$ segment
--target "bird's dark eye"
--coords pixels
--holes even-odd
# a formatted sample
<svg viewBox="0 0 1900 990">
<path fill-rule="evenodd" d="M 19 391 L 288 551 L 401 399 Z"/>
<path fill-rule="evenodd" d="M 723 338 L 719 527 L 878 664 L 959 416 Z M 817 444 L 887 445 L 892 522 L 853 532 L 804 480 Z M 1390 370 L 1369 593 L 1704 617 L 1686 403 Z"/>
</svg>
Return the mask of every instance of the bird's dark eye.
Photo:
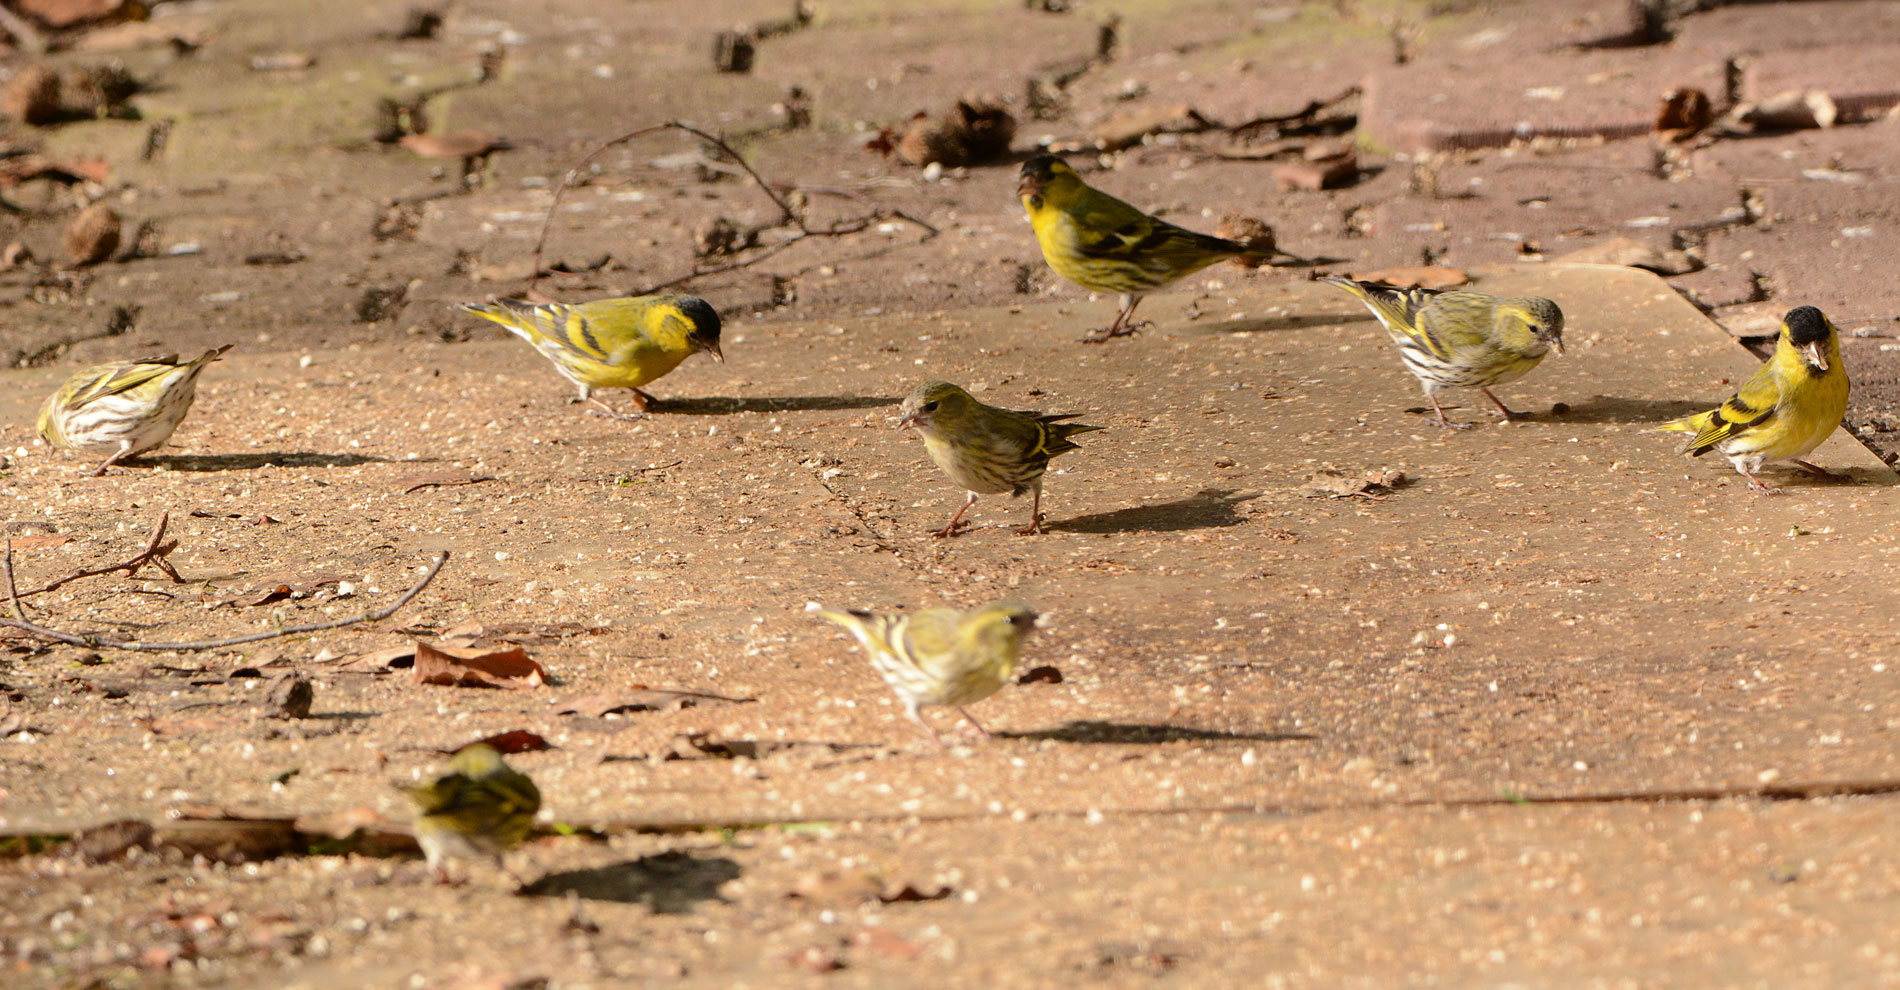
<svg viewBox="0 0 1900 990">
<path fill-rule="evenodd" d="M 936 411 L 939 405 L 938 401 L 933 401 L 926 403 L 921 407 L 922 411 L 927 413 Z"/>
</svg>

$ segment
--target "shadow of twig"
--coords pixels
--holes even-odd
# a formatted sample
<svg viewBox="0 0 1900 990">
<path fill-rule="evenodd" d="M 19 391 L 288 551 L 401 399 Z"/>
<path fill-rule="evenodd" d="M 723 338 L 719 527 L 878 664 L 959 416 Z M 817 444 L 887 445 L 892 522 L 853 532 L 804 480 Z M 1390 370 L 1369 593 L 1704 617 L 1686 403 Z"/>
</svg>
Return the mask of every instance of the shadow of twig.
<svg viewBox="0 0 1900 990">
<path fill-rule="evenodd" d="M 1286 331 L 1323 326 L 1341 326 L 1346 323 L 1355 322 L 1353 318 L 1336 315 L 1314 314 L 1289 314 L 1284 316 L 1261 319 L 1250 319 L 1221 324 L 1217 332 L 1224 334 L 1235 334 Z"/>
<path fill-rule="evenodd" d="M 1703 411 L 1716 405 L 1717 401 L 1696 401 L 1673 399 L 1648 399 L 1597 395 L 1584 402 L 1571 405 L 1567 411 L 1560 414 L 1544 412 L 1537 413 L 1537 418 L 1568 423 L 1634 423 L 1653 422 L 1659 425 L 1664 422 Z"/>
<path fill-rule="evenodd" d="M 661 400 L 650 407 L 656 412 L 687 415 L 725 415 L 746 412 L 811 411 L 857 410 L 897 405 L 900 400 L 895 398 L 834 396 L 785 396 L 744 398 L 728 397 L 674 398 Z"/>
<path fill-rule="evenodd" d="M 235 454 L 196 454 L 144 455 L 134 461 L 120 463 L 162 465 L 174 471 L 195 472 L 211 472 L 255 469 L 267 466 L 300 467 L 345 467 L 373 463 L 390 463 L 387 459 L 354 454 L 325 454 L 307 451 L 292 452 L 270 452 Z"/>
<path fill-rule="evenodd" d="M 701 901 L 722 900 L 718 888 L 741 875 L 741 868 L 734 860 L 719 856 L 701 858 L 685 852 L 670 851 L 597 868 L 562 872 L 541 877 L 521 891 L 529 896 L 564 896 L 570 894 L 591 900 L 645 904 L 657 914 L 687 914 Z"/>
<path fill-rule="evenodd" d="M 1096 720 L 1075 720 L 1053 729 L 1024 732 L 997 732 L 998 736 L 1007 738 L 1082 743 L 1157 744 L 1191 741 L 1235 741 L 1258 742 L 1303 741 L 1316 739 L 1314 735 L 1302 733 L 1253 733 L 1210 730 L 1160 723 L 1121 723 Z"/>
<path fill-rule="evenodd" d="M 1238 495 L 1234 490 L 1204 489 L 1193 496 L 1170 502 L 1139 506 L 1045 523 L 1047 530 L 1086 533 L 1163 532 L 1208 528 L 1223 528 L 1241 524 L 1247 519 L 1236 511 L 1237 506 L 1261 495 L 1258 491 Z"/>
</svg>

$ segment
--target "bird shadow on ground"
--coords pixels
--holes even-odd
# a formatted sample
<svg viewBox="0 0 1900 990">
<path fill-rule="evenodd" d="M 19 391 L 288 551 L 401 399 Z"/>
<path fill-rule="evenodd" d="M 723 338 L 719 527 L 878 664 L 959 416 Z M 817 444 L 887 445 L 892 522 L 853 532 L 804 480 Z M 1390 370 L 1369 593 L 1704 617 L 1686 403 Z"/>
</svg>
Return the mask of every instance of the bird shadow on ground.
<svg viewBox="0 0 1900 990">
<path fill-rule="evenodd" d="M 1648 399 L 1597 395 L 1584 402 L 1572 404 L 1562 413 L 1541 411 L 1534 414 L 1535 419 L 1569 423 L 1631 423 L 1654 422 L 1658 424 L 1713 408 L 1721 400 L 1715 399 L 1701 401 L 1674 399 Z"/>
<path fill-rule="evenodd" d="M 1795 466 L 1784 464 L 1770 464 L 1762 472 L 1763 480 L 1772 486 L 1782 488 L 1786 494 L 1793 494 L 1802 489 L 1864 486 L 1893 487 L 1899 481 L 1893 471 L 1869 468 L 1847 468 L 1829 467 L 1832 477 L 1824 478 L 1815 476 Z M 1719 461 L 1713 466 L 1723 466 Z M 1739 482 L 1739 476 L 1731 476 Z"/>
<path fill-rule="evenodd" d="M 741 875 L 741 868 L 734 860 L 721 856 L 699 857 L 683 851 L 670 851 L 590 869 L 568 871 L 546 875 L 521 889 L 524 895 L 558 897 L 571 895 L 590 900 L 646 905 L 656 914 L 687 914 L 703 901 L 723 901 L 718 888 Z"/>
<path fill-rule="evenodd" d="M 174 471 L 191 472 L 210 472 L 250 470 L 268 466 L 297 467 L 346 467 L 372 463 L 390 463 L 387 459 L 356 454 L 327 454 L 305 451 L 293 452 L 270 452 L 238 454 L 168 455 L 141 457 L 129 463 L 133 466 L 145 465 L 162 466 Z"/>
<path fill-rule="evenodd" d="M 687 415 L 725 415 L 750 412 L 858 410 L 898 405 L 898 398 L 835 396 L 739 397 L 674 398 L 659 400 L 650 406 L 654 412 Z"/>
<path fill-rule="evenodd" d="M 1321 314 L 1296 314 L 1260 319 L 1245 319 L 1222 324 L 1215 328 L 1218 334 L 1238 334 L 1298 330 L 1322 326 L 1338 326 L 1357 321 L 1355 317 Z"/>
<path fill-rule="evenodd" d="M 1097 720 L 1074 720 L 1055 728 L 1028 732 L 998 732 L 994 734 L 1002 738 L 1080 743 L 1158 744 L 1197 741 L 1234 741 L 1257 742 L 1306 741 L 1318 738 L 1312 734 L 1267 732 L 1259 733 L 1217 731 L 1160 723 L 1122 723 Z"/>
<path fill-rule="evenodd" d="M 1044 524 L 1046 530 L 1083 533 L 1165 532 L 1195 529 L 1231 527 L 1245 522 L 1247 518 L 1236 511 L 1238 505 L 1264 494 L 1258 491 L 1238 495 L 1235 490 L 1204 489 L 1192 496 L 1175 501 L 1127 508 L 1105 513 L 1092 514 Z"/>
</svg>

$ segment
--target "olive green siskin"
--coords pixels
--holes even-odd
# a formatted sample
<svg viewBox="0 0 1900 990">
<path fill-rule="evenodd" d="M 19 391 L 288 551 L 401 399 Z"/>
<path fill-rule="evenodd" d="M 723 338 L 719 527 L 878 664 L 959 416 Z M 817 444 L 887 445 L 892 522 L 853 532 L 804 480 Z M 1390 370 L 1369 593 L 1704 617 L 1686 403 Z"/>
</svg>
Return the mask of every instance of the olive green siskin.
<svg viewBox="0 0 1900 990">
<path fill-rule="evenodd" d="M 964 707 L 988 697 L 1013 680 L 1019 661 L 1022 637 L 1035 626 L 1036 614 L 1017 604 L 995 603 L 963 612 L 945 608 L 924 610 L 915 614 L 881 614 L 858 610 L 837 611 L 813 603 L 806 604 L 808 610 L 848 630 L 862 645 L 872 664 L 905 705 L 907 715 L 940 747 L 943 740 L 919 713 L 922 705 L 952 706 L 983 737 L 987 732 Z"/>
<path fill-rule="evenodd" d="M 1491 392 L 1489 387 L 1519 379 L 1536 367 L 1552 348 L 1562 354 L 1563 313 L 1554 301 L 1540 297 L 1498 297 L 1466 290 L 1442 291 L 1419 288 L 1403 289 L 1340 278 L 1321 278 L 1357 296 L 1388 331 L 1406 368 L 1418 378 L 1443 427 L 1463 429 L 1472 424 L 1454 424 L 1446 418 L 1435 393 L 1442 387 L 1476 387 L 1496 405 L 1506 420 L 1518 417 Z"/>
<path fill-rule="evenodd" d="M 521 843 L 529 834 L 542 799 L 531 778 L 509 767 L 493 747 L 478 742 L 457 752 L 448 764 L 447 771 L 429 784 L 405 789 L 415 811 L 414 833 L 438 879 L 448 880 L 447 859 L 489 859 L 499 865 L 503 853 Z"/>
<path fill-rule="evenodd" d="M 1851 387 L 1843 365 L 1836 326 L 1816 307 L 1801 306 L 1786 313 L 1774 353 L 1727 402 L 1714 409 L 1667 423 L 1658 429 L 1694 434 L 1686 452 L 1698 457 L 1713 449 L 1723 454 L 1753 490 L 1771 496 L 1781 491 L 1766 485 L 1756 476 L 1766 463 L 1786 460 L 1819 477 L 1834 477 L 1829 471 L 1800 459 L 1820 445 L 1842 423 Z"/>
<path fill-rule="evenodd" d="M 1062 277 L 1090 291 L 1121 294 L 1121 307 L 1113 323 L 1083 338 L 1092 343 L 1136 332 L 1130 317 L 1143 296 L 1226 259 L 1254 255 L 1254 249 L 1245 244 L 1192 231 L 1148 215 L 1132 205 L 1088 185 L 1065 161 L 1050 155 L 1039 155 L 1022 165 L 1018 192 L 1046 262 Z"/>
<path fill-rule="evenodd" d="M 957 385 L 942 381 L 930 381 L 917 386 L 903 402 L 898 426 L 915 428 L 922 437 L 930 457 L 951 480 L 969 493 L 966 502 L 935 536 L 954 536 L 963 524 L 962 517 L 981 494 L 1033 494 L 1031 522 L 1015 531 L 1021 536 L 1040 532 L 1043 517 L 1039 509 L 1043 475 L 1051 458 L 1080 447 L 1067 438 L 1104 428 L 1063 422 L 1079 414 L 1051 415 L 1009 410 L 983 404 Z"/>
<path fill-rule="evenodd" d="M 535 347 L 562 375 L 578 386 L 580 401 L 593 403 L 614 419 L 642 418 L 653 399 L 641 387 L 667 374 L 695 353 L 706 352 L 716 361 L 724 361 L 720 345 L 721 319 L 711 305 L 696 297 L 681 295 L 651 295 L 599 300 L 581 304 L 549 303 L 539 304 L 513 299 L 498 299 L 489 304 L 462 304 L 456 307 L 499 324 Z M 636 414 L 624 414 L 593 395 L 594 389 L 625 388 L 632 391 Z"/>
<path fill-rule="evenodd" d="M 189 363 L 181 363 L 176 355 L 146 360 L 105 364 L 78 373 L 46 400 L 37 416 L 38 435 L 50 445 L 63 449 L 112 448 L 110 455 L 89 474 L 99 476 L 120 460 L 160 446 L 174 433 L 194 402 L 196 382 L 202 371 L 233 345 L 211 349 Z"/>
</svg>

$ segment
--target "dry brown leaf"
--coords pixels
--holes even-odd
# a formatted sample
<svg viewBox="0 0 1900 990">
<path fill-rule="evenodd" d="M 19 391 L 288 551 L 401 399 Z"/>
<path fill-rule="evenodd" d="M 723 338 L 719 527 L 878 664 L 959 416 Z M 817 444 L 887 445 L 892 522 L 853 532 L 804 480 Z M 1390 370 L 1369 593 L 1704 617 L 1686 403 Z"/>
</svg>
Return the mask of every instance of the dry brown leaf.
<svg viewBox="0 0 1900 990">
<path fill-rule="evenodd" d="M 1640 240 L 1628 237 L 1617 237 L 1607 241 L 1558 256 L 1550 260 L 1558 262 L 1605 264 L 1639 268 L 1667 276 L 1679 275 L 1698 270 L 1702 266 L 1691 256 L 1680 249 L 1662 249 Z"/>
<path fill-rule="evenodd" d="M 1313 474 L 1303 486 L 1302 493 L 1310 497 L 1329 497 L 1333 498 L 1358 497 L 1381 499 L 1406 483 L 1407 479 L 1403 473 L 1392 469 L 1375 469 L 1353 476 L 1328 466 Z"/>
<path fill-rule="evenodd" d="M 485 626 L 477 620 L 465 620 L 442 630 L 437 637 L 445 641 L 460 640 L 471 642 L 480 638 L 485 634 Z"/>
<path fill-rule="evenodd" d="M 1680 141 L 1692 136 L 1707 127 L 1714 119 L 1713 108 L 1709 96 L 1698 88 L 1684 87 L 1672 91 L 1663 97 L 1653 129 L 1663 140 Z"/>
<path fill-rule="evenodd" d="M 1058 668 L 1048 665 L 1044 665 L 1031 668 L 1022 674 L 1016 682 L 1020 685 L 1045 684 L 1059 684 L 1063 682 L 1063 676 Z"/>
<path fill-rule="evenodd" d="M 920 887 L 910 883 L 889 885 L 876 896 L 879 901 L 886 904 L 941 900 L 949 897 L 955 892 L 952 887 L 942 884 L 936 884 Z"/>
<path fill-rule="evenodd" d="M 63 236 L 63 244 L 71 264 L 76 267 L 84 267 L 100 263 L 110 258 L 120 245 L 122 221 L 118 214 L 105 204 L 96 202 L 80 212 L 68 225 Z"/>
<path fill-rule="evenodd" d="M 1249 248 L 1249 253 L 1234 258 L 1234 263 L 1244 268 L 1257 268 L 1273 258 L 1278 252 L 1275 234 L 1270 225 L 1260 219 L 1236 212 L 1224 214 L 1214 232 L 1214 236 L 1244 244 Z"/>
<path fill-rule="evenodd" d="M 444 751 L 444 755 L 450 755 L 463 749 L 479 744 L 487 745 L 504 755 L 547 750 L 554 748 L 543 736 L 527 730 L 517 729 L 494 734 L 471 741 L 453 750 Z"/>
<path fill-rule="evenodd" d="M 883 883 L 875 876 L 865 871 L 820 870 L 808 873 L 800 877 L 786 895 L 788 899 L 798 900 L 822 907 L 847 907 L 880 899 L 884 891 Z"/>
<path fill-rule="evenodd" d="M 150 823 L 138 820 L 119 820 L 84 829 L 74 834 L 68 847 L 71 854 L 92 863 L 100 863 L 121 858 L 133 848 L 150 849 L 156 832 Z"/>
<path fill-rule="evenodd" d="M 444 159 L 462 159 L 478 157 L 511 147 L 508 142 L 487 131 L 466 130 L 436 134 L 406 134 L 397 140 L 400 145 L 421 157 Z"/>
<path fill-rule="evenodd" d="M 912 117 L 892 146 L 899 158 L 911 164 L 922 166 L 938 163 L 946 167 L 978 165 L 994 161 L 1007 154 L 1017 128 L 1017 121 L 1004 107 L 1001 99 L 991 96 L 973 96 L 959 100 L 953 108 L 934 118 L 921 114 Z"/>
<path fill-rule="evenodd" d="M 1277 166 L 1273 171 L 1273 177 L 1281 190 L 1319 191 L 1349 186 L 1359 177 L 1359 171 L 1355 151 L 1347 150 L 1312 159 Z"/>
<path fill-rule="evenodd" d="M 125 0 L 14 0 L 11 4 L 15 11 L 50 28 L 60 29 L 95 21 L 130 19 L 142 19 L 145 5 L 141 2 L 132 4 Z"/>
<path fill-rule="evenodd" d="M 72 534 L 38 534 L 13 537 L 9 541 L 13 551 L 18 552 L 45 549 L 60 546 L 73 539 Z"/>
<path fill-rule="evenodd" d="M 1090 129 L 1090 140 L 1095 148 L 1105 151 L 1121 150 L 1141 143 L 1146 136 L 1159 133 L 1193 133 L 1213 129 L 1217 126 L 1187 103 L 1165 106 L 1150 106 L 1126 111 Z"/>
<path fill-rule="evenodd" d="M 546 671 L 520 647 L 499 651 L 485 651 L 446 647 L 438 648 L 418 641 L 415 652 L 414 676 L 417 683 L 451 686 L 496 687 L 527 689 L 543 686 L 546 682 Z"/>
<path fill-rule="evenodd" d="M 570 699 L 557 708 L 556 714 L 580 714 L 602 718 L 609 713 L 633 711 L 673 711 L 696 705 L 703 696 L 681 691 L 642 688 L 625 691 L 598 692 Z"/>
<path fill-rule="evenodd" d="M 43 66 L 28 66 L 18 70 L 0 91 L 0 112 L 15 122 L 32 125 L 46 124 L 57 120 L 60 114 L 60 78 L 56 71 Z"/>
<path fill-rule="evenodd" d="M 337 585 L 346 579 L 347 575 L 326 572 L 301 576 L 288 571 L 260 577 L 250 590 L 233 599 L 244 605 L 256 607 L 295 597 L 306 597 L 327 586 Z"/>
<path fill-rule="evenodd" d="M 256 862 L 276 857 L 297 847 L 298 839 L 294 817 L 257 817 L 221 816 L 204 818 L 188 817 L 156 824 L 156 845 L 178 849 L 187 856 L 201 856 L 214 861 L 226 863 Z"/>
<path fill-rule="evenodd" d="M 416 650 L 416 643 L 410 643 L 363 654 L 339 664 L 338 669 L 352 671 L 365 671 L 374 672 L 411 667 Z"/>
<path fill-rule="evenodd" d="M 1469 283 L 1469 275 L 1464 270 L 1435 266 L 1403 266 L 1353 274 L 1356 279 L 1380 283 L 1399 288 L 1445 289 Z"/>
<path fill-rule="evenodd" d="M 870 926 L 851 935 L 850 944 L 855 947 L 866 949 L 885 955 L 901 959 L 915 958 L 923 951 L 922 947 L 899 936 L 884 926 Z"/>
</svg>

